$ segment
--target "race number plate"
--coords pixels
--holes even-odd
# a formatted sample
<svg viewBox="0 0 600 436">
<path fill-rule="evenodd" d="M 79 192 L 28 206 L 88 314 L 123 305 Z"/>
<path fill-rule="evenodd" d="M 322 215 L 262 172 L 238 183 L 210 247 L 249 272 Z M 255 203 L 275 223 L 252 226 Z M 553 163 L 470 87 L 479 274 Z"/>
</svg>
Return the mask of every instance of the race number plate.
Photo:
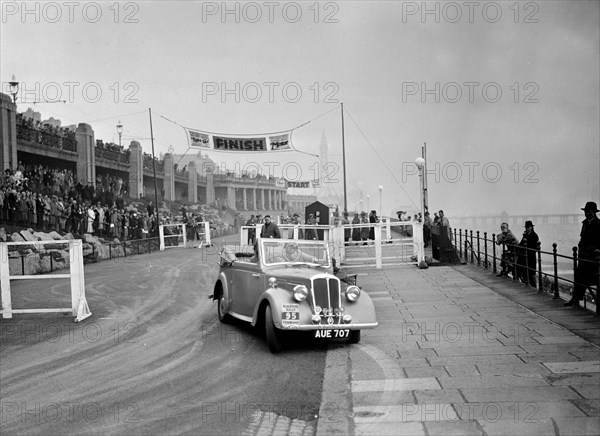
<svg viewBox="0 0 600 436">
<path fill-rule="evenodd" d="M 348 338 L 349 336 L 350 330 L 346 329 L 340 329 L 336 330 L 316 330 L 314 334 L 314 337 L 319 339 L 326 338 Z"/>
<path fill-rule="evenodd" d="M 283 326 L 296 326 L 300 324 L 299 315 L 299 304 L 282 304 L 282 322 Z"/>
</svg>

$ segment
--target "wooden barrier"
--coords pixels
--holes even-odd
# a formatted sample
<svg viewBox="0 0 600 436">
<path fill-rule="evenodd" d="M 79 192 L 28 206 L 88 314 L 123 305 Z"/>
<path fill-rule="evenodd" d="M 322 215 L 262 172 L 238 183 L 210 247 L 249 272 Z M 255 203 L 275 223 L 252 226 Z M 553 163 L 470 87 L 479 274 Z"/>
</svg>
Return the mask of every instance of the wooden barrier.
<svg viewBox="0 0 600 436">
<path fill-rule="evenodd" d="M 54 240 L 56 241 L 16 242 L 0 242 L 0 293 L 2 305 L 2 318 L 12 318 L 12 314 L 27 313 L 38 313 L 71 312 L 77 322 L 82 321 L 91 315 L 85 295 L 82 240 Z M 68 243 L 70 262 L 68 274 L 43 274 L 10 276 L 8 246 L 18 246 L 63 245 Z M 71 308 L 12 309 L 10 280 L 39 280 L 56 279 L 70 279 L 71 295 Z"/>
</svg>

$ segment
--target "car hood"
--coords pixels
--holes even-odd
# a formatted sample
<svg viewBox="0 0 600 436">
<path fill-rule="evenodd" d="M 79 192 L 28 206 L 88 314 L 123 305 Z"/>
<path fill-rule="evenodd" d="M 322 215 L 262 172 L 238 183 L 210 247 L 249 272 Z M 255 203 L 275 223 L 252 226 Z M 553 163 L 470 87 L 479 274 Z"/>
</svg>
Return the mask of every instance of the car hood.
<svg viewBox="0 0 600 436">
<path fill-rule="evenodd" d="M 273 276 L 280 280 L 285 280 L 293 283 L 305 281 L 310 281 L 310 278 L 316 275 L 321 275 L 327 273 L 335 278 L 331 271 L 325 268 L 317 268 L 304 265 L 299 265 L 297 266 L 277 266 L 271 267 L 265 270 L 265 275 L 269 277 Z"/>
</svg>

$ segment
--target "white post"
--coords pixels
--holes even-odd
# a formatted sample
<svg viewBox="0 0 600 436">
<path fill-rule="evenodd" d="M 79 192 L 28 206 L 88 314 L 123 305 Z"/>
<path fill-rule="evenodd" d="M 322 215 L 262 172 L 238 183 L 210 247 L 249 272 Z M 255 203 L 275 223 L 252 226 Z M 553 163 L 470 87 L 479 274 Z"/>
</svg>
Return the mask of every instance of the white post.
<svg viewBox="0 0 600 436">
<path fill-rule="evenodd" d="M 294 240 L 298 240 L 299 238 L 299 228 L 298 224 L 296 224 L 294 225 L 293 234 L 293 238 Z"/>
<path fill-rule="evenodd" d="M 74 240 L 69 241 L 70 251 L 72 254 L 70 257 L 70 271 L 71 293 L 73 316 L 77 316 L 80 300 L 83 295 L 85 295 L 84 272 L 82 248 L 82 240 Z"/>
<path fill-rule="evenodd" d="M 338 267 L 345 259 L 345 251 L 344 234 L 345 230 L 343 226 L 331 227 L 332 236 L 330 242 L 329 240 L 330 247 L 333 247 L 334 256 L 338 263 Z"/>
<path fill-rule="evenodd" d="M 375 224 L 374 225 L 375 246 L 376 264 L 376 268 L 378 269 L 382 269 L 382 255 L 381 232 L 381 226 L 379 223 Z"/>
<path fill-rule="evenodd" d="M 0 242 L 0 297 L 2 305 L 2 314 L 3 318 L 12 318 L 12 309 L 11 296 L 9 272 L 8 246 L 6 243 Z"/>
<path fill-rule="evenodd" d="M 186 229 L 186 224 L 182 224 L 183 240 L 183 245 L 185 248 L 187 240 Z"/>
<path fill-rule="evenodd" d="M 159 237 L 160 245 L 159 249 L 160 251 L 164 251 L 165 250 L 164 237 L 164 229 L 162 225 L 159 225 Z"/>
<path fill-rule="evenodd" d="M 210 226 L 209 222 L 204 222 L 205 236 L 206 245 L 209 246 L 211 246 L 212 245 L 211 240 L 210 230 Z M 246 243 L 248 239 L 246 233 Z"/>
<path fill-rule="evenodd" d="M 413 238 L 414 250 L 416 251 L 417 259 L 417 264 L 419 264 L 425 260 L 424 244 L 423 231 L 423 227 L 421 223 L 417 221 L 413 221 L 412 224 Z"/>
<path fill-rule="evenodd" d="M 247 245 L 248 241 L 248 231 L 249 229 L 245 226 L 241 226 L 240 233 L 240 246 Z"/>
<path fill-rule="evenodd" d="M 386 238 L 388 241 L 392 239 L 391 232 L 391 222 L 390 224 L 391 218 L 389 217 L 385 218 L 383 219 L 385 219 L 386 227 Z"/>
</svg>

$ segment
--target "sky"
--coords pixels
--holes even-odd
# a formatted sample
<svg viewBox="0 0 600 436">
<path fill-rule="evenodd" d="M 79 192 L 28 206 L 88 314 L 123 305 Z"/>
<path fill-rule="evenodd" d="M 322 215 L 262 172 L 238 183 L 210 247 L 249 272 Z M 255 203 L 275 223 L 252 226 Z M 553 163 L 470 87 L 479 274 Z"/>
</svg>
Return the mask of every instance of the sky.
<svg viewBox="0 0 600 436">
<path fill-rule="evenodd" d="M 416 211 L 419 206 L 419 179 L 415 162 L 426 142 L 429 210 L 443 209 L 447 216 L 544 213 L 578 213 L 587 201 L 600 202 L 600 1 L 458 2 L 341 1 L 335 2 L 10 2 L 2 1 L 0 76 L 4 93 L 13 73 L 21 84 L 17 110 L 31 108 L 66 125 L 84 123 L 92 125 L 96 139 L 118 143 L 116 123 L 123 122 L 123 145 L 137 139 L 146 153 L 151 151 L 149 113 L 151 108 L 156 153 L 193 154 L 182 126 L 231 135 L 276 132 L 293 129 L 294 152 L 270 153 L 209 152 L 209 158 L 232 169 L 260 166 L 263 172 L 303 182 L 325 176 L 331 192 L 343 194 L 342 129 L 341 102 L 344 108 L 347 208 L 381 209 L 386 216 L 399 209 Z M 323 133 L 328 141 L 327 175 L 315 165 Z M 293 189 L 291 193 L 312 194 L 312 189 Z"/>
</svg>

